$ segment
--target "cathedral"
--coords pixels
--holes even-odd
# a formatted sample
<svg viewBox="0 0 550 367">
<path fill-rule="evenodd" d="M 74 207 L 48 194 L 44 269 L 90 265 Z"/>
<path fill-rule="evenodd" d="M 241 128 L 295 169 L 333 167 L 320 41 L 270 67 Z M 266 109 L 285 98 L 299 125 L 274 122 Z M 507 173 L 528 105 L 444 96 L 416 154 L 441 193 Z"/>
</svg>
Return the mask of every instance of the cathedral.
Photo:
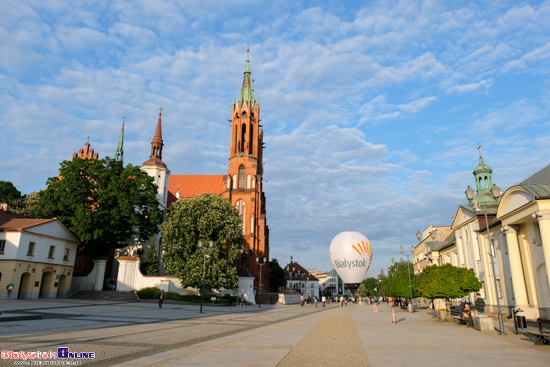
<svg viewBox="0 0 550 367">
<path fill-rule="evenodd" d="M 254 96 L 253 84 L 249 64 L 248 51 L 241 92 L 238 100 L 233 100 L 232 108 L 230 142 L 228 169 L 225 174 L 209 175 L 197 175 L 171 174 L 167 166 L 162 160 L 163 143 L 162 134 L 162 107 L 161 107 L 154 137 L 151 143 L 150 158 L 142 164 L 142 169 L 154 178 L 159 190 L 157 197 L 161 209 L 169 208 L 171 204 L 180 199 L 190 198 L 207 192 L 221 196 L 231 202 L 238 210 L 242 219 L 243 234 L 247 242 L 247 250 L 241 259 L 245 264 L 238 275 L 246 276 L 252 274 L 255 278 L 254 289 L 259 289 L 260 283 L 263 290 L 269 290 L 269 268 L 263 270 L 260 281 L 260 267 L 257 260 L 262 264 L 264 258 L 269 262 L 269 232 L 266 219 L 265 195 L 263 191 L 263 128 L 261 124 L 259 102 Z M 159 234 L 155 240 L 160 254 L 162 250 Z M 117 153 L 122 150 L 122 132 Z"/>
</svg>

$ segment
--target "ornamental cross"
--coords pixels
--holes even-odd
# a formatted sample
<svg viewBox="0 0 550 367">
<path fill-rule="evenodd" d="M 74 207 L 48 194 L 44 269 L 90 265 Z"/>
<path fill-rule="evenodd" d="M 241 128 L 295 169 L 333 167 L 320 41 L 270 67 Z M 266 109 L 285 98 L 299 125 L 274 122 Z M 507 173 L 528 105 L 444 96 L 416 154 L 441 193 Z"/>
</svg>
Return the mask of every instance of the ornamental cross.
<svg viewBox="0 0 550 367">
<path fill-rule="evenodd" d="M 88 144 L 91 137 L 89 136 L 87 136 L 87 142 Z"/>
<path fill-rule="evenodd" d="M 480 157 L 481 157 L 481 146 L 482 145 L 478 144 L 478 148 Z"/>
<path fill-rule="evenodd" d="M 165 109 L 161 106 L 159 109 L 160 110 L 160 114 L 162 114 L 162 110 Z"/>
</svg>

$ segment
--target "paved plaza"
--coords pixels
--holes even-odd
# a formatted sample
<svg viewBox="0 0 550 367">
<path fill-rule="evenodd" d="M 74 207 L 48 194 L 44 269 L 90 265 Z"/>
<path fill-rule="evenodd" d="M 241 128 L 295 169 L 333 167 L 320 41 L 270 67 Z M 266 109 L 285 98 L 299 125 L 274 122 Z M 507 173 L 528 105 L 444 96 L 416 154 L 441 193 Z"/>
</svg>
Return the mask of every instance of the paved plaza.
<svg viewBox="0 0 550 367">
<path fill-rule="evenodd" d="M 547 365 L 550 358 L 550 346 L 536 345 L 524 335 L 514 335 L 509 329 L 504 337 L 495 331 L 478 331 L 453 323 L 431 318 L 428 310 L 420 309 L 417 313 L 399 312 L 397 325 L 393 324 L 388 305 L 379 306 L 379 313 L 374 313 L 371 306 L 349 305 L 341 308 L 337 305 L 322 307 L 290 305 L 284 306 L 204 307 L 204 314 L 199 314 L 197 305 L 165 303 L 161 310 L 156 303 L 121 303 L 62 299 L 2 301 L 0 319 L 21 316 L 18 320 L 0 322 L 0 341 L 3 351 L 57 351 L 57 347 L 67 347 L 73 352 L 95 352 L 95 360 L 83 360 L 81 365 L 100 366 L 383 366 L 500 366 L 522 366 Z M 3 359 L 2 365 L 14 365 L 14 361 Z M 42 319 L 34 320 L 21 319 L 38 315 Z"/>
</svg>

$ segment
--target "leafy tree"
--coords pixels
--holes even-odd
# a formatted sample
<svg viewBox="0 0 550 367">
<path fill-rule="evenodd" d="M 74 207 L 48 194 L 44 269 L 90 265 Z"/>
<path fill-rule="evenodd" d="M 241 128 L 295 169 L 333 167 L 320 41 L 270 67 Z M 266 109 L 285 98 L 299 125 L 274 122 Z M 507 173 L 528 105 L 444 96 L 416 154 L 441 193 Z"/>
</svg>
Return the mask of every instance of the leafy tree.
<svg viewBox="0 0 550 367">
<path fill-rule="evenodd" d="M 189 287 L 199 288 L 201 292 L 205 289 L 235 288 L 238 284 L 237 268 L 233 264 L 242 249 L 244 250 L 246 242 L 244 238 L 239 213 L 225 198 L 207 193 L 190 199 L 177 200 L 169 209 L 165 221 L 162 225 L 164 258 L 168 273 L 178 276 L 184 288 Z M 199 247 L 199 241 L 202 241 L 203 247 Z M 209 247 L 210 240 L 213 246 Z"/>
<path fill-rule="evenodd" d="M 138 235 L 142 241 L 156 233 L 163 217 L 156 199 L 158 189 L 152 178 L 138 167 L 130 165 L 123 167 L 122 163 L 108 157 L 102 160 L 75 158 L 71 161 L 62 161 L 59 176 L 48 178 L 48 188 L 40 192 L 40 201 L 30 212 L 32 217 L 47 218 L 57 217 L 81 242 L 81 251 L 90 254 L 94 257 L 107 255 L 112 248 L 120 248 L 126 246 L 126 239 Z"/>
<path fill-rule="evenodd" d="M 409 274 L 412 282 L 414 276 L 412 264 L 405 262 L 398 262 L 390 267 L 390 271 L 388 276 L 384 282 L 385 290 L 385 294 L 392 297 L 399 298 L 410 298 L 411 293 L 409 287 Z M 413 285 L 412 292 L 413 298 L 418 296 L 418 293 Z"/>
<path fill-rule="evenodd" d="M 447 300 L 466 296 L 470 293 L 479 291 L 482 285 L 474 273 L 465 268 L 457 267 L 450 264 L 446 264 L 442 266 L 433 265 L 426 267 L 415 279 L 413 286 L 419 292 L 421 296 L 430 299 L 443 298 Z"/>
<path fill-rule="evenodd" d="M 28 194 L 24 195 L 18 199 L 15 200 L 10 203 L 11 211 L 17 214 L 29 215 L 30 211 L 36 206 L 39 200 L 39 192 L 35 191 Z"/>
<path fill-rule="evenodd" d="M 367 295 L 367 290 L 366 286 L 362 283 L 361 283 L 356 292 L 360 297 L 366 297 Z"/>
<path fill-rule="evenodd" d="M 277 292 L 281 287 L 285 287 L 286 285 L 285 272 L 280 266 L 277 259 L 272 259 L 269 263 L 269 276 L 270 290 L 273 292 Z"/>
<path fill-rule="evenodd" d="M 145 253 L 145 257 L 144 261 L 140 263 L 140 269 L 142 273 L 146 275 L 151 276 L 159 275 L 159 261 L 156 250 L 156 246 L 154 242 L 151 242 L 146 252 Z"/>
<path fill-rule="evenodd" d="M 0 203 L 6 203 L 11 204 L 12 202 L 17 200 L 21 198 L 21 194 L 11 182 L 7 181 L 0 181 Z"/>
<path fill-rule="evenodd" d="M 362 283 L 365 286 L 366 290 L 370 296 L 375 295 L 375 287 L 376 289 L 378 285 L 378 281 L 377 279 L 373 277 L 369 277 L 369 278 L 364 279 Z"/>
</svg>

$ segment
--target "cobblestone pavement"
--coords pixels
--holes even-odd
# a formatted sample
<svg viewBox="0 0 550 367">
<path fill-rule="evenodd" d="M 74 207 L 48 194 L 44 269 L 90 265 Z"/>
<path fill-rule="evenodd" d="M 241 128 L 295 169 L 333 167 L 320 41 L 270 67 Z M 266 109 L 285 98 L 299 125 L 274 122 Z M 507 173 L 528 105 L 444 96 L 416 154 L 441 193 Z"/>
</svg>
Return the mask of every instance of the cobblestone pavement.
<svg viewBox="0 0 550 367">
<path fill-rule="evenodd" d="M 348 305 L 342 308 L 333 304 L 326 308 L 294 305 L 290 306 L 205 307 L 205 314 L 199 314 L 197 306 L 166 304 L 160 311 L 155 303 L 105 303 L 89 301 L 63 300 L 2 302 L 0 310 L 8 314 L 16 312 L 41 314 L 45 319 L 0 322 L 0 343 L 2 350 L 25 351 L 56 351 L 58 347 L 67 347 L 74 352 L 96 352 L 96 360 L 83 361 L 82 365 L 101 366 L 339 366 L 345 365 L 362 366 L 496 366 L 500 367 L 546 365 L 550 357 L 550 346 L 535 345 L 524 335 L 515 335 L 508 331 L 504 337 L 493 331 L 480 332 L 454 323 L 433 319 L 425 309 L 415 313 L 399 312 L 398 323 L 394 326 L 388 306 L 379 306 L 379 313 L 374 313 L 371 306 Z M 2 365 L 13 365 L 13 361 L 2 360 Z"/>
</svg>

